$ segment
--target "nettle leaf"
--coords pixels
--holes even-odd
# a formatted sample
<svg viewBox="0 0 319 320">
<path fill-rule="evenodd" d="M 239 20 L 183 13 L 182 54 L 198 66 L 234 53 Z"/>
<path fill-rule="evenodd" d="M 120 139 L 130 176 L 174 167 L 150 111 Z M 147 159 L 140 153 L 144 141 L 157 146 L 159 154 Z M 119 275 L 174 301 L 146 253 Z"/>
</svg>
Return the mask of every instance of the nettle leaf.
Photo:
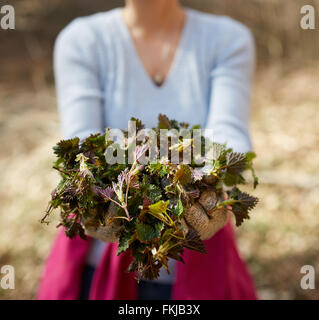
<svg viewBox="0 0 319 320">
<path fill-rule="evenodd" d="M 148 241 L 153 239 L 155 237 L 155 233 L 153 228 L 151 226 L 141 222 L 136 222 L 136 230 L 138 239 L 144 242 L 144 241 Z"/>
<path fill-rule="evenodd" d="M 175 204 L 174 211 L 175 214 L 179 219 L 184 211 L 184 209 L 181 199 L 179 198 L 176 205 Z"/>
<path fill-rule="evenodd" d="M 162 196 L 162 189 L 157 186 L 153 184 L 150 184 L 148 188 L 148 190 L 147 194 L 152 200 L 152 202 L 156 202 L 160 200 Z"/>
<path fill-rule="evenodd" d="M 226 159 L 227 171 L 231 174 L 239 174 L 243 171 L 245 170 L 246 164 L 246 155 L 242 153 L 235 152 L 231 152 L 226 155 Z"/>
<path fill-rule="evenodd" d="M 150 163 L 148 167 L 148 171 L 153 175 L 156 174 L 160 176 L 162 178 L 170 173 L 169 167 L 166 166 L 166 165 L 159 162 L 154 162 L 156 163 Z"/>
<path fill-rule="evenodd" d="M 158 129 L 170 129 L 172 128 L 171 123 L 167 116 L 162 114 L 159 114 L 158 119 Z"/>
<path fill-rule="evenodd" d="M 150 213 L 156 214 L 161 213 L 166 213 L 168 204 L 169 204 L 169 201 L 159 201 L 153 204 L 148 207 Z"/>
<path fill-rule="evenodd" d="M 169 222 L 165 214 L 166 214 L 168 203 L 169 205 L 169 201 L 163 202 L 165 201 L 158 201 L 158 202 L 149 206 L 148 205 L 147 212 L 156 218 L 167 224 Z"/>
<path fill-rule="evenodd" d="M 158 124 L 157 128 L 160 129 L 175 129 L 179 130 L 180 128 L 179 123 L 175 120 L 169 120 L 167 116 L 162 114 L 159 114 L 158 119 Z"/>
<path fill-rule="evenodd" d="M 99 187 L 93 186 L 91 188 L 92 192 L 96 194 L 97 195 L 101 196 L 103 198 L 107 201 L 109 201 L 112 197 L 114 194 L 114 190 L 110 187 L 108 187 L 104 189 Z"/>
<path fill-rule="evenodd" d="M 150 225 L 146 224 L 142 222 L 137 221 L 136 224 L 136 228 L 137 238 L 141 241 L 143 242 L 150 241 L 155 238 L 158 238 L 162 229 L 163 229 L 164 224 L 161 222 L 156 224 L 154 228 Z"/>
<path fill-rule="evenodd" d="M 89 151 L 93 151 L 97 149 L 102 149 L 106 147 L 106 136 L 105 134 L 95 133 L 97 134 L 92 134 L 83 141 L 81 145 L 81 150 L 83 150 L 83 152 Z"/>
<path fill-rule="evenodd" d="M 67 220 L 62 224 L 65 228 L 65 233 L 69 238 L 73 239 L 75 236 L 80 235 L 81 238 L 85 240 L 87 240 L 84 230 L 81 224 L 80 224 L 74 220 Z"/>
<path fill-rule="evenodd" d="M 131 117 L 130 121 L 135 122 L 136 126 L 136 131 L 140 131 L 140 130 L 144 129 L 144 124 L 143 126 L 142 121 L 134 117 Z"/>
<path fill-rule="evenodd" d="M 174 178 L 174 183 L 180 182 L 182 185 L 186 185 L 191 183 L 192 181 L 192 172 L 189 166 L 184 164 L 180 164 L 179 168 L 176 172 Z"/>
<path fill-rule="evenodd" d="M 88 166 L 87 161 L 89 158 L 86 157 L 83 153 L 79 153 L 76 157 L 75 161 L 80 163 L 80 173 L 81 173 L 83 177 L 87 177 L 86 176 L 94 180 L 94 177 Z"/>
<path fill-rule="evenodd" d="M 159 237 L 161 232 L 164 228 L 165 224 L 161 221 L 157 223 L 156 223 L 154 227 L 157 239 Z"/>
<path fill-rule="evenodd" d="M 224 144 L 219 144 L 214 142 L 212 145 L 212 149 L 211 149 L 210 153 L 212 156 L 212 160 L 218 161 L 216 160 L 222 161 L 224 160 L 226 152 L 226 145 Z"/>
<path fill-rule="evenodd" d="M 145 176 L 143 177 L 143 181 L 144 182 L 140 183 L 139 193 L 140 193 L 142 198 L 149 197 L 154 203 L 158 201 L 162 198 L 162 191 L 161 187 L 152 183 L 150 183 L 150 180 L 145 178 Z"/>
<path fill-rule="evenodd" d="M 183 243 L 184 247 L 188 248 L 188 249 L 202 253 L 207 253 L 207 252 L 203 243 L 199 236 L 198 232 L 193 229 L 190 228 Z"/>
<path fill-rule="evenodd" d="M 133 233 L 131 232 L 124 232 L 126 233 L 122 233 L 120 237 L 118 246 L 117 255 L 121 255 L 120 254 L 128 249 L 133 238 Z"/>
<path fill-rule="evenodd" d="M 255 207 L 258 202 L 258 198 L 252 196 L 244 192 L 241 192 L 238 188 L 234 187 L 228 194 L 229 194 L 229 199 L 225 202 L 228 202 L 232 208 L 232 212 L 234 213 L 236 221 L 236 226 L 240 226 L 243 222 L 246 219 L 250 219 L 249 215 L 249 211 Z"/>
<path fill-rule="evenodd" d="M 246 159 L 247 161 L 251 161 L 256 158 L 256 153 L 255 153 L 251 151 L 250 151 L 246 153 Z"/>
<path fill-rule="evenodd" d="M 234 186 L 240 184 L 245 184 L 245 180 L 243 176 L 239 174 L 232 174 L 228 172 L 226 172 L 224 176 L 224 184 L 227 186 Z"/>
<path fill-rule="evenodd" d="M 77 138 L 66 140 L 62 140 L 56 144 L 57 145 L 53 147 L 54 153 L 55 154 L 59 157 L 66 158 L 64 157 L 71 154 L 75 154 L 78 152 L 79 148 L 79 141 L 80 141 L 78 137 L 75 137 Z"/>
</svg>

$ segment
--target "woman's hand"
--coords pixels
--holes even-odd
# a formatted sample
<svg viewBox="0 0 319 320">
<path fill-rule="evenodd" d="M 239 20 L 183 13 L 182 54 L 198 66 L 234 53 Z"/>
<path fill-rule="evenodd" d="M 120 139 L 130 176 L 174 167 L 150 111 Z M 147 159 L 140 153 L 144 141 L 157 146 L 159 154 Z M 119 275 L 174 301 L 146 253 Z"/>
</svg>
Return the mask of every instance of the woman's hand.
<svg viewBox="0 0 319 320">
<path fill-rule="evenodd" d="M 201 239 L 204 240 L 211 238 L 218 231 L 225 226 L 228 220 L 228 212 L 226 208 L 218 209 L 214 210 L 217 203 L 216 195 L 214 191 L 204 191 L 201 195 L 198 201 L 188 209 L 185 211 L 184 217 L 186 221 L 186 226 L 184 223 L 184 228 L 187 228 L 187 224 L 188 225 L 199 233 Z"/>
<path fill-rule="evenodd" d="M 89 236 L 93 238 L 98 239 L 105 242 L 118 242 L 119 240 L 119 236 L 120 232 L 123 227 L 120 224 L 120 219 L 111 219 L 117 216 L 117 211 L 118 207 L 112 201 L 109 205 L 108 210 L 106 216 L 106 226 L 102 227 L 95 228 L 95 227 L 89 225 L 88 220 L 87 221 L 83 221 L 83 225 L 85 226 L 85 233 Z"/>
</svg>

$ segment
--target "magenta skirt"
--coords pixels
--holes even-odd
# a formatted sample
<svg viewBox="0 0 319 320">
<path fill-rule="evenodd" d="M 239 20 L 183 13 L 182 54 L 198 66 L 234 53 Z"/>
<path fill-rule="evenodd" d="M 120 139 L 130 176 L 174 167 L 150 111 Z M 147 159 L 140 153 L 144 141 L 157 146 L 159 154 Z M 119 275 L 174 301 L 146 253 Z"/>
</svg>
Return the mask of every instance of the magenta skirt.
<svg viewBox="0 0 319 320">
<path fill-rule="evenodd" d="M 208 254 L 202 254 L 185 249 L 184 254 L 185 264 L 178 262 L 172 294 L 172 298 L 178 300 L 248 300 L 257 299 L 255 287 L 251 277 L 244 263 L 240 257 L 237 249 L 233 230 L 230 222 L 210 239 L 204 242 Z M 82 275 L 90 245 L 90 238 L 87 242 L 78 237 L 72 240 L 68 239 L 64 234 L 64 230 L 60 230 L 51 252 L 46 262 L 38 293 L 38 299 L 45 300 L 75 300 L 79 298 L 82 282 Z M 132 260 L 128 252 L 116 256 L 117 244 L 112 243 L 107 246 L 100 262 L 94 274 L 89 296 L 91 300 L 123 300 L 137 299 L 137 284 L 133 273 L 124 272 Z"/>
</svg>

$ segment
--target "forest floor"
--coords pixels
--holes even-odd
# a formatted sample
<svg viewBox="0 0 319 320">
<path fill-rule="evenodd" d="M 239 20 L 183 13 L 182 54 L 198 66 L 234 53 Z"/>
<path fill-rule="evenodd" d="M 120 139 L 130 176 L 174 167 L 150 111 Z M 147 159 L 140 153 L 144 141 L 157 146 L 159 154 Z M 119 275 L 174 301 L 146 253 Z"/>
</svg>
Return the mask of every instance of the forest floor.
<svg viewBox="0 0 319 320">
<path fill-rule="evenodd" d="M 252 214 L 252 219 L 237 229 L 239 247 L 242 255 L 246 260 L 254 277 L 261 299 L 319 299 L 319 290 L 302 290 L 300 286 L 301 275 L 300 270 L 303 265 L 310 264 L 319 272 L 319 176 L 318 164 L 319 160 L 319 92 L 317 86 L 319 79 L 319 65 L 282 73 L 279 67 L 265 68 L 259 71 L 256 77 L 254 92 L 251 131 L 255 150 L 258 155 L 255 164 L 261 182 L 254 194 L 262 199 Z M 60 137 L 60 133 L 54 89 L 46 87 L 10 89 L 0 87 L 0 144 L 1 148 L 0 163 L 0 267 L 6 264 L 14 266 L 16 279 L 15 290 L 5 290 L 0 288 L 0 299 L 34 299 L 43 264 L 51 246 L 56 230 L 54 220 L 49 226 L 43 225 L 39 222 L 44 211 L 51 191 L 58 181 L 58 175 L 50 169 L 53 160 L 52 147 Z M 315 284 L 319 284 L 319 277 Z"/>
</svg>

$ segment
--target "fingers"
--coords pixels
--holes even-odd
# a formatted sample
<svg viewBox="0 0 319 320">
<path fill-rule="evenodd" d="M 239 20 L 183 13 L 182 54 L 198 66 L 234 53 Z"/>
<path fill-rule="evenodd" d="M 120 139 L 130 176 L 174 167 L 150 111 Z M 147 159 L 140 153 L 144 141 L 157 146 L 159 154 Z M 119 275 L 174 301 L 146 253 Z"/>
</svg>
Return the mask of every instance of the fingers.
<svg viewBox="0 0 319 320">
<path fill-rule="evenodd" d="M 112 224 L 110 226 L 100 227 L 96 228 L 92 227 L 85 228 L 85 233 L 89 236 L 100 240 L 106 242 L 118 242 L 119 238 L 119 234 L 121 230 L 121 226 L 116 226 Z"/>
<path fill-rule="evenodd" d="M 194 229 L 198 232 L 201 238 L 206 237 L 209 233 L 209 219 L 207 215 L 201 205 L 197 203 L 194 204 L 194 205 L 185 211 L 184 217 L 189 226 Z"/>
<path fill-rule="evenodd" d="M 87 225 L 85 225 L 85 233 L 89 236 L 100 240 L 106 242 L 118 242 L 119 240 L 119 236 L 120 232 L 122 229 L 122 227 L 120 223 L 120 219 L 111 219 L 118 215 L 118 207 L 112 201 L 109 205 L 106 216 L 106 225 L 102 227 L 102 226 L 97 228 Z"/>
<path fill-rule="evenodd" d="M 184 233 L 184 235 L 188 235 L 187 234 L 189 230 L 189 227 L 187 223 L 183 217 L 181 220 L 182 229 Z"/>
<path fill-rule="evenodd" d="M 212 218 L 209 221 L 209 228 L 208 226 L 209 231 L 208 233 L 204 235 L 203 240 L 208 239 L 210 238 L 227 224 L 229 215 L 227 209 L 217 209 L 219 210 L 215 210 L 212 214 Z"/>
<path fill-rule="evenodd" d="M 114 217 L 118 216 L 118 208 L 119 208 L 114 202 L 110 202 L 107 210 L 106 219 L 114 218 Z"/>
<path fill-rule="evenodd" d="M 215 207 L 217 203 L 217 197 L 215 192 L 207 190 L 208 191 L 204 191 L 201 195 L 199 201 L 198 201 L 205 210 L 208 215 L 211 216 L 213 212 L 212 212 Z"/>
<path fill-rule="evenodd" d="M 206 191 L 202 193 L 202 194 L 198 202 L 191 207 L 185 211 L 184 217 L 188 225 L 192 228 L 196 230 L 199 234 L 202 240 L 208 239 L 212 237 L 218 231 L 225 226 L 228 220 L 228 214 L 227 209 L 221 208 L 223 209 L 214 210 L 217 203 L 217 199 L 216 194 L 212 191 Z"/>
</svg>

